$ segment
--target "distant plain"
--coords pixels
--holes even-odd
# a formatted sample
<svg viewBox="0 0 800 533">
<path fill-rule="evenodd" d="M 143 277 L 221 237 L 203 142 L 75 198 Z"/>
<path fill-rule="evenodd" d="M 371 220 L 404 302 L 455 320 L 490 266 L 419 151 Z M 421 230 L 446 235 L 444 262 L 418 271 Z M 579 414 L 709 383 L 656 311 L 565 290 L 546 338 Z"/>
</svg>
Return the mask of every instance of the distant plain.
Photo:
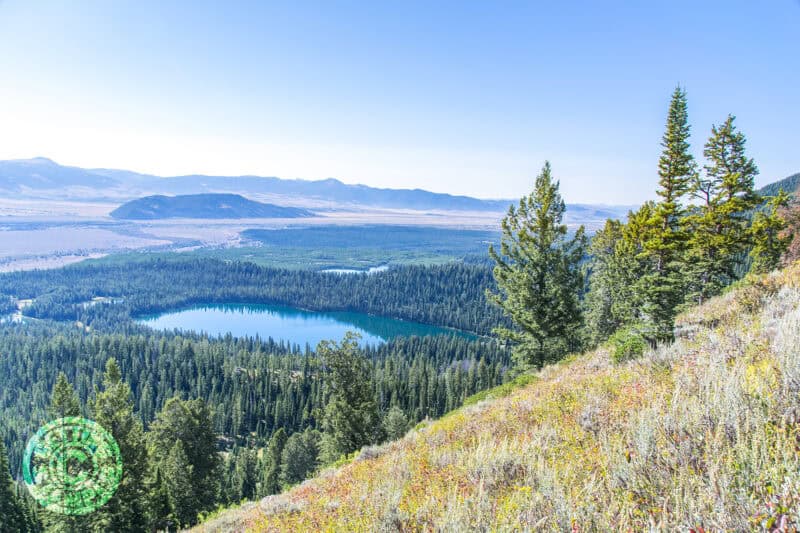
<svg viewBox="0 0 800 533">
<path fill-rule="evenodd" d="M 321 270 L 331 268 L 366 269 L 383 265 L 418 263 L 437 264 L 485 254 L 489 243 L 497 241 L 499 222 L 512 201 L 478 199 L 413 190 L 378 189 L 331 180 L 310 181 L 269 178 L 191 176 L 164 178 L 110 170 L 91 170 L 62 166 L 43 158 L 0 162 L 0 271 L 53 268 L 88 259 L 105 261 L 128 260 L 160 254 L 186 254 L 256 262 L 263 265 Z M 110 214 L 124 202 L 152 194 L 199 194 L 236 193 L 256 201 L 309 209 L 315 216 L 299 218 L 176 218 L 149 220 L 118 220 Z M 566 222 L 572 229 L 584 223 L 590 231 L 599 227 L 609 216 L 622 217 L 628 208 L 624 206 L 568 205 Z M 281 233 L 299 228 L 320 228 L 318 232 Z"/>
</svg>

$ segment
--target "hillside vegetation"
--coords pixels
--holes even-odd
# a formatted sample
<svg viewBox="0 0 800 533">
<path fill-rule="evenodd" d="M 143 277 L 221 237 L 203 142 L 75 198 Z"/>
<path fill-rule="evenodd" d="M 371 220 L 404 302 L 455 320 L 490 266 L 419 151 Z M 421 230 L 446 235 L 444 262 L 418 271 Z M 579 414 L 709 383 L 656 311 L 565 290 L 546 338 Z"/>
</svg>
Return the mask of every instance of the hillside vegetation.
<svg viewBox="0 0 800 533">
<path fill-rule="evenodd" d="M 413 431 L 400 440 L 380 447 L 364 448 L 350 464 L 324 472 L 287 493 L 244 505 L 205 523 L 197 531 L 413 531 L 518 530 L 637 531 L 652 528 L 667 530 L 739 530 L 786 527 L 798 524 L 800 484 L 800 352 L 800 264 L 783 271 L 741 282 L 736 288 L 680 315 L 676 322 L 677 339 L 673 344 L 650 350 L 637 360 L 613 364 L 608 346 L 542 369 L 530 384 L 503 397 L 481 401 Z"/>
</svg>

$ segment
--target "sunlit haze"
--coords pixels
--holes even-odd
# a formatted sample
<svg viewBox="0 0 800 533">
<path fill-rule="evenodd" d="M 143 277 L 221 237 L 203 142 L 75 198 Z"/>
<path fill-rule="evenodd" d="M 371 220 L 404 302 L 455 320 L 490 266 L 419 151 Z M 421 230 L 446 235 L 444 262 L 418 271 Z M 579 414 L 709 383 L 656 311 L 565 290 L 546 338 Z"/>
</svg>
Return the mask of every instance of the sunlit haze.
<svg viewBox="0 0 800 533">
<path fill-rule="evenodd" d="M 488 198 L 512 198 L 527 193 L 543 160 L 550 159 L 567 202 L 633 204 L 653 196 L 660 139 L 671 92 L 678 83 L 687 89 L 694 151 L 699 156 L 711 126 L 733 112 L 761 171 L 757 184 L 774 181 L 797 171 L 800 71 L 797 67 L 800 3 L 791 1 L 635 2 L 486 2 L 315 3 L 215 2 L 77 2 L 7 0 L 0 3 L 0 159 L 46 156 L 62 164 L 125 169 L 167 176 L 194 173 L 229 175 L 249 174 L 308 179 L 333 178 L 380 187 L 417 188 Z"/>
</svg>

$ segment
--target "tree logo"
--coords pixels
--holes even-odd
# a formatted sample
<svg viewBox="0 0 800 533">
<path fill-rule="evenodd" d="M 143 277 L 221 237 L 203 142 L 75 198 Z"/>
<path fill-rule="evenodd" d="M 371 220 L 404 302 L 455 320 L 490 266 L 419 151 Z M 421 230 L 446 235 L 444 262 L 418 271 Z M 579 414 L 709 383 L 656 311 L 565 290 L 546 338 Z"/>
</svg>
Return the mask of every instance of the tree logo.
<svg viewBox="0 0 800 533">
<path fill-rule="evenodd" d="M 110 433 L 93 421 L 79 417 L 63 417 L 48 423 L 40 428 L 27 444 L 23 461 L 23 477 L 28 490 L 37 502 L 51 512 L 67 515 L 84 515 L 94 511 L 103 505 L 113 496 L 119 485 L 123 470 L 119 446 Z"/>
</svg>

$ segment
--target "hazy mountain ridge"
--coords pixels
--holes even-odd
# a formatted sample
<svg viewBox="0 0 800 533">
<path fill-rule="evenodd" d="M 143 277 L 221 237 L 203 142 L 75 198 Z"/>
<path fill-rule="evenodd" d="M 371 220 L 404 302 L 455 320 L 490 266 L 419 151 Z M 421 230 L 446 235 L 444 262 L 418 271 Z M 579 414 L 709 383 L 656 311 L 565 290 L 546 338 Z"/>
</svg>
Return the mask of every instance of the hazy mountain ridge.
<svg viewBox="0 0 800 533">
<path fill-rule="evenodd" d="M 87 169 L 60 165 L 46 158 L 0 161 L 0 191 L 22 198 L 69 199 L 74 201 L 104 199 L 109 201 L 122 202 L 154 195 L 177 195 L 223 193 L 239 194 L 261 200 L 264 196 L 283 205 L 300 206 L 298 200 L 313 200 L 335 209 L 355 207 L 425 210 L 447 210 L 505 212 L 515 200 L 485 200 L 466 196 L 436 193 L 420 189 L 388 189 L 346 184 L 333 178 L 318 180 L 282 179 L 277 177 L 192 175 L 171 177 L 160 177 L 123 170 L 107 169 Z M 602 219 L 623 217 L 629 207 L 585 204 L 570 204 L 567 216 L 576 223 L 585 217 Z"/>
<path fill-rule="evenodd" d="M 470 197 L 431 192 L 419 189 L 383 189 L 360 185 L 349 185 L 332 178 L 317 180 L 283 179 L 277 177 L 192 175 L 169 177 L 161 177 L 114 169 L 87 169 L 60 165 L 46 158 L 0 161 L 0 190 L 30 198 L 51 197 L 64 198 L 65 190 L 68 197 L 78 200 L 86 196 L 86 192 L 74 188 L 93 188 L 93 198 L 104 197 L 110 200 L 127 200 L 149 195 L 163 194 L 178 195 L 212 193 L 230 193 L 248 195 L 272 195 L 323 200 L 342 205 L 352 204 L 373 207 L 408 209 L 472 210 L 477 211 L 503 211 L 511 204 L 510 200 L 485 200 Z"/>
<path fill-rule="evenodd" d="M 60 165 L 46 158 L 0 161 L 0 192 L 14 199 L 41 199 L 74 201 L 100 201 L 120 203 L 155 195 L 238 194 L 252 200 L 293 207 L 311 208 L 318 212 L 326 210 L 401 209 L 424 211 L 471 211 L 489 213 L 503 213 L 518 200 L 490 200 L 432 192 L 419 189 L 385 189 L 359 185 L 350 185 L 332 178 L 320 180 L 283 179 L 275 177 L 241 176 L 213 176 L 197 175 L 162 177 L 115 169 L 87 169 Z M 632 205 L 568 204 L 564 222 L 573 227 L 584 224 L 591 228 L 600 227 L 606 219 L 624 219 Z M 800 182 L 800 174 L 796 174 L 762 187 L 759 192 L 768 195 L 775 194 L 780 186 L 793 193 Z"/>
<path fill-rule="evenodd" d="M 165 196 L 149 196 L 127 202 L 110 213 L 113 218 L 128 220 L 154 220 L 170 218 L 216 219 L 271 218 L 298 218 L 315 216 L 313 212 L 300 208 L 280 206 L 253 201 L 236 194 L 197 194 L 193 195 Z"/>
<path fill-rule="evenodd" d="M 10 192 L 23 192 L 27 190 L 36 191 L 64 188 L 75 186 L 102 188 L 112 188 L 120 185 L 119 181 L 107 176 L 77 167 L 61 166 L 46 158 L 35 158 L 26 160 L 12 160 L 0 161 L 0 188 Z"/>
</svg>

